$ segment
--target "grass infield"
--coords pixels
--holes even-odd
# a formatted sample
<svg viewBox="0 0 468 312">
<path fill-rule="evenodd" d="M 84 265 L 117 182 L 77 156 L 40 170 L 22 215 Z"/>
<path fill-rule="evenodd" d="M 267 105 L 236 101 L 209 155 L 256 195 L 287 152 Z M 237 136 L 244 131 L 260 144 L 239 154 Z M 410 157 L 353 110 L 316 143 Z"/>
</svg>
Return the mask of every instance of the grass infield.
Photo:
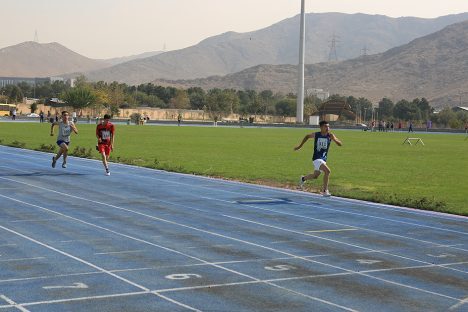
<svg viewBox="0 0 468 312">
<path fill-rule="evenodd" d="M 406 132 L 385 133 L 337 130 L 333 131 L 343 143 L 342 148 L 333 143 L 329 152 L 328 163 L 332 171 L 329 187 L 332 195 L 463 215 L 468 215 L 468 142 L 464 135 L 412 133 L 411 137 L 421 137 L 425 145 L 402 145 L 404 139 L 408 136 Z M 309 141 L 301 150 L 294 152 L 293 147 L 299 144 L 305 134 L 318 130 L 312 129 L 279 128 L 275 129 L 259 128 L 191 127 L 116 125 L 116 139 L 114 152 L 110 155 L 112 161 L 171 171 L 196 174 L 296 189 L 300 176 L 313 170 L 311 160 L 313 141 Z M 2 122 L 0 126 L 0 144 L 46 151 L 56 151 L 55 137 L 49 136 L 51 124 Z M 99 158 L 95 148 L 95 124 L 78 124 L 79 135 L 72 135 L 70 150 L 74 156 Z M 322 176 L 319 180 L 307 182 L 305 191 L 318 192 L 322 183 Z"/>
</svg>

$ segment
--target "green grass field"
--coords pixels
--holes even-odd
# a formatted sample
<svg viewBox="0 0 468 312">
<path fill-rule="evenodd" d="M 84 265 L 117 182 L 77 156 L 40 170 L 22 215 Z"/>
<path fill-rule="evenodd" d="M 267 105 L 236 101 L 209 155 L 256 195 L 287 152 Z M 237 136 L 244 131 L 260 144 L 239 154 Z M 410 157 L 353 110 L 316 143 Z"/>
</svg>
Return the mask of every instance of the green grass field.
<svg viewBox="0 0 468 312">
<path fill-rule="evenodd" d="M 468 215 L 468 142 L 464 135 L 444 134 L 415 134 L 424 140 L 425 146 L 414 146 L 402 145 L 403 140 L 407 137 L 407 133 L 376 133 L 338 130 L 334 133 L 342 140 L 343 146 L 339 147 L 334 144 L 330 149 L 328 163 L 332 171 L 330 189 L 333 195 L 464 215 Z M 263 128 L 184 127 L 117 125 L 115 149 L 111 156 L 113 161 L 173 171 L 217 177 L 290 188 L 296 188 L 300 175 L 312 171 L 311 158 L 313 142 L 309 141 L 300 151 L 292 151 L 305 134 L 313 130 L 286 128 L 271 129 Z M 55 137 L 49 136 L 50 124 L 2 122 L 0 126 L 0 139 L 4 145 L 23 146 L 30 149 L 40 149 L 41 145 L 55 145 Z M 72 137 L 71 151 L 78 146 L 91 149 L 93 159 L 99 156 L 95 150 L 95 125 L 78 124 L 79 134 Z M 317 193 L 322 182 L 321 177 L 316 181 L 308 182 L 306 190 Z M 86 152 L 80 151 L 77 156 L 85 156 Z"/>
</svg>

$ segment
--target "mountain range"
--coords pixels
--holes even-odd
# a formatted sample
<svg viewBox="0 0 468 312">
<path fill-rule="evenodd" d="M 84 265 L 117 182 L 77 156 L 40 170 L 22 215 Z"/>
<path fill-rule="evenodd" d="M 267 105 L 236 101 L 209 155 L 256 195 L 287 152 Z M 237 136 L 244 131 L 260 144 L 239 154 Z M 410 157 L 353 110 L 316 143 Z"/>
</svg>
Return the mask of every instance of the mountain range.
<svg viewBox="0 0 468 312">
<path fill-rule="evenodd" d="M 378 54 L 363 56 L 350 60 L 332 63 L 328 62 L 306 65 L 305 70 L 305 88 L 322 88 L 332 93 L 365 97 L 375 102 L 385 97 L 397 101 L 401 99 L 411 100 L 418 97 L 426 97 L 434 107 L 451 106 L 458 105 L 460 97 L 464 98 L 468 97 L 468 20 L 463 22 L 454 24 L 432 34 L 414 40 L 409 43 Z M 285 93 L 297 93 L 297 66 L 291 65 L 258 65 L 233 74 L 222 76 L 215 76 L 203 79 L 171 81 L 167 80 L 157 80 L 153 82 L 160 85 L 168 85 L 187 88 L 195 85 L 205 89 L 222 88 L 264 90 L 268 89 Z"/>
<path fill-rule="evenodd" d="M 230 32 L 205 39 L 198 44 L 184 49 L 163 53 L 152 57 L 136 60 L 84 74 L 91 80 L 117 81 L 132 84 L 145 83 L 159 78 L 170 79 L 190 79 L 229 74 L 260 64 L 298 64 L 299 15 L 262 29 L 245 33 Z M 432 19 L 410 17 L 394 18 L 377 15 L 332 13 L 306 14 L 306 63 L 311 64 L 328 61 L 333 42 L 338 60 L 345 60 L 360 56 L 364 50 L 373 54 L 383 52 L 439 30 L 448 25 L 468 19 L 468 13 L 450 15 Z"/>
<path fill-rule="evenodd" d="M 56 42 L 42 44 L 35 42 L 30 41 L 0 49 L 0 76 L 15 77 L 37 77 L 60 76 L 69 73 L 85 72 L 104 68 L 134 60 L 154 56 L 163 52 L 159 51 L 148 52 L 136 55 L 101 60 L 88 58 L 73 51 Z"/>
<path fill-rule="evenodd" d="M 454 103 L 467 88 L 467 33 L 466 24 L 468 13 L 426 19 L 410 17 L 394 18 L 378 15 L 331 13 L 306 14 L 306 69 L 306 87 L 311 88 L 322 88 L 334 93 L 363 96 L 376 100 L 384 96 L 391 98 L 429 97 L 439 105 Z M 296 92 L 298 48 L 299 15 L 259 30 L 246 33 L 230 32 L 208 38 L 194 46 L 174 51 L 165 52 L 157 51 L 126 57 L 104 60 L 96 60 L 80 55 L 57 43 L 40 44 L 35 42 L 26 42 L 0 50 L 0 76 L 42 77 L 47 76 L 59 76 L 74 77 L 83 72 L 91 81 L 114 81 L 136 84 L 151 82 L 184 87 L 193 86 L 263 90 L 268 89 L 285 92 Z"/>
</svg>

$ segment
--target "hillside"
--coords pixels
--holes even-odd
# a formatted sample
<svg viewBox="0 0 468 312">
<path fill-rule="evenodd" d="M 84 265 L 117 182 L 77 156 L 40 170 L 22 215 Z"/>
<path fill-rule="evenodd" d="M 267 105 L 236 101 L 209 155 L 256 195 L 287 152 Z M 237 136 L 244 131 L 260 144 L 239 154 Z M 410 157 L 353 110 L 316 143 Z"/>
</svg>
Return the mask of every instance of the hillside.
<svg viewBox="0 0 468 312">
<path fill-rule="evenodd" d="M 111 65 L 115 65 L 135 60 L 149 57 L 164 53 L 163 51 L 150 51 L 152 52 L 147 52 L 135 55 L 126 56 L 107 59 L 101 60 Z"/>
<path fill-rule="evenodd" d="M 383 53 L 361 57 L 351 60 L 334 63 L 323 63 L 307 65 L 305 73 L 305 88 L 322 88 L 334 93 L 359 97 L 366 97 L 376 102 L 384 97 L 397 101 L 403 98 L 410 100 L 417 97 L 427 97 L 435 107 L 459 105 L 459 91 L 464 99 L 468 98 L 468 21 L 449 26 L 438 32 L 416 39 L 405 45 L 391 49 Z M 204 79 L 172 81 L 164 80 L 158 80 L 153 83 L 183 87 L 199 86 L 206 89 L 219 88 L 251 89 L 260 90 L 269 89 L 285 93 L 292 92 L 297 93 L 297 67 L 292 65 L 259 65 L 225 77 L 217 76 Z"/>
<path fill-rule="evenodd" d="M 65 73 L 76 72 L 82 72 L 106 67 L 110 65 L 104 61 L 94 60 L 83 56 L 66 48 L 58 43 L 52 43 L 42 44 L 34 42 L 26 42 L 0 49 L 0 76 L 33 77 L 57 76 Z"/>
<path fill-rule="evenodd" d="M 261 64 L 297 64 L 298 52 L 299 15 L 259 30 L 246 33 L 230 32 L 209 38 L 191 47 L 121 64 L 101 70 L 85 73 L 90 80 L 118 81 L 133 84 L 145 83 L 159 78 L 170 79 L 191 79 L 232 73 Z M 405 44 L 416 38 L 435 32 L 448 25 L 468 19 L 468 13 L 446 16 L 433 19 L 426 19 L 410 17 L 394 18 L 378 15 L 331 13 L 311 14 L 306 15 L 306 63 L 310 64 L 328 61 L 331 41 L 335 33 L 336 53 L 339 61 L 359 57 L 365 47 L 368 54 L 380 53 L 397 46 Z"/>
</svg>

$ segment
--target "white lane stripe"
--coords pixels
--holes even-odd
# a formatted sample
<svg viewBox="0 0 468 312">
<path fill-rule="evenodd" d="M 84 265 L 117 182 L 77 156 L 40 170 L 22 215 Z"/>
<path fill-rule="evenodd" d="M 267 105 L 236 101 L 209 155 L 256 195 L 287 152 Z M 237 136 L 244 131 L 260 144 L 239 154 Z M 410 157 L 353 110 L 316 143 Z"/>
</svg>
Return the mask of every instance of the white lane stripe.
<svg viewBox="0 0 468 312">
<path fill-rule="evenodd" d="M 341 223 L 300 215 L 285 212 L 277 210 L 268 209 L 248 204 L 242 206 L 247 206 L 258 210 L 262 210 L 291 216 L 301 218 L 305 218 L 321 222 L 343 226 L 354 227 L 358 229 L 389 236 L 398 237 L 401 239 L 417 241 L 433 245 L 440 246 L 440 244 L 433 242 L 409 237 L 409 236 L 400 235 L 357 226 Z M 234 202 L 220 199 L 203 196 L 197 196 L 197 198 L 200 198 L 233 204 L 238 202 Z M 210 179 L 213 181 L 217 181 L 229 183 L 237 183 L 231 181 L 227 182 L 223 180 L 217 180 L 212 178 L 195 176 L 195 178 L 203 178 Z M 237 195 L 241 195 L 239 193 L 220 189 L 217 191 L 232 193 Z M 468 250 L 455 247 L 448 246 L 448 248 L 464 251 Z M 188 187 L 188 184 L 184 184 L 179 182 L 175 182 L 167 181 L 168 182 L 182 184 Z M 291 190 L 285 191 L 287 190 L 278 189 L 277 191 L 285 192 L 289 192 Z M 259 198 L 258 196 L 252 195 L 246 195 L 246 196 Z M 154 180 L 165 181 L 160 179 L 149 177 Z M 141 176 L 128 173 L 126 174 L 139 177 Z M 180 174 L 186 177 L 193 177 L 190 175 Z M 133 166 L 122 164 L 117 164 L 119 165 L 132 167 Z M 193 196 L 193 193 L 187 193 L 188 196 Z M 84 159 L 78 158 L 79 160 L 83 160 L 85 161 L 90 159 Z M 174 203 L 170 203 L 174 205 L 178 205 L 180 204 Z M 147 168 L 136 167 L 136 168 L 147 169 Z M 212 190 L 211 188 L 205 187 L 204 188 Z M 296 204 L 298 203 L 291 202 L 291 204 Z M 9 167 L 5 167 L 5 168 L 13 169 Z M 260 185 L 258 187 L 266 187 Z M 164 202 L 164 201 L 159 199 L 159 201 Z M 148 178 L 147 175 L 143 177 Z M 168 172 L 160 171 L 162 172 L 166 173 Z M 274 187 L 273 190 L 277 190 Z M 79 165 L 77 166 L 86 167 Z M 191 186 L 197 186 L 195 185 L 190 185 Z M 390 219 L 384 219 L 387 220 L 392 220 Z M 154 170 L 158 172 L 158 170 Z M 238 183 L 243 184 L 241 182 Z"/>
<path fill-rule="evenodd" d="M 8 222 L 13 223 L 30 222 L 41 222 L 56 221 L 61 220 L 57 218 L 53 219 L 52 218 L 50 219 L 32 219 L 16 220 L 10 221 Z"/>
<path fill-rule="evenodd" d="M 427 228 L 458 233 L 464 235 L 468 235 L 468 233 L 437 227 L 430 226 L 421 224 L 386 218 L 343 210 L 299 203 L 297 202 L 289 202 L 289 204 L 309 207 L 313 207 L 315 209 L 323 209 L 342 213 L 362 216 L 394 222 Z M 130 173 L 125 173 L 125 174 L 139 177 L 149 179 L 175 184 L 212 190 L 214 188 L 195 184 L 189 184 L 175 181 L 165 180 L 143 175 L 143 176 Z M 114 165 L 127 166 L 134 168 L 138 168 L 160 172 L 167 174 L 183 175 L 185 177 L 202 179 L 207 177 L 197 176 L 175 173 L 168 173 L 164 171 L 159 171 L 155 169 L 151 169 L 115 163 L 117 164 Z M 221 189 L 217 189 L 217 191 L 222 192 L 245 196 L 270 200 L 278 200 L 274 198 L 246 194 Z M 280 192 L 290 192 L 293 190 L 287 190 L 273 188 L 271 189 Z M 426 215 L 432 212 L 422 211 L 416 211 L 415 213 Z M 232 181 L 216 180 L 209 178 L 212 181 L 218 181 L 226 183 L 230 183 Z M 77 160 L 88 161 L 96 161 L 89 159 L 77 158 Z M 392 235 L 393 234 L 372 230 L 368 230 L 375 232 Z M 463 221 L 468 221 L 468 218 L 462 217 Z M 397 208 L 410 209 L 412 208 L 399 207 L 395 207 Z M 195 194 L 188 192 L 188 195 L 192 196 Z M 219 200 L 214 198 L 209 198 L 212 200 Z M 382 204 L 368 203 L 371 204 L 380 205 Z M 257 187 L 266 187 L 261 185 L 260 185 Z M 349 225 L 342 224 L 345 226 L 351 226 Z M 196 196 L 202 198 L 204 196 Z M 366 204 L 369 202 L 361 202 Z M 86 167 L 84 166 L 77 165 L 81 167 Z M 232 183 L 237 183 L 234 180 Z M 250 185 L 240 183 L 243 185 Z M 448 217 L 445 214 L 444 217 Z M 298 193 L 303 195 L 303 193 Z M 23 155 L 21 156 L 28 157 Z M 321 220 L 325 222 L 327 221 Z"/>
<path fill-rule="evenodd" d="M 422 224 L 404 221 L 381 217 L 343 210 L 332 208 L 330 208 L 314 205 L 305 204 L 297 202 L 288 202 L 288 204 L 301 206 L 312 207 L 315 209 L 319 209 L 354 215 L 362 216 L 370 218 L 377 219 L 405 224 L 444 231 L 452 232 L 465 235 L 468 235 L 468 232 L 462 232 L 443 228 L 425 225 Z M 201 185 L 195 184 L 191 184 L 168 180 L 161 179 L 143 175 L 143 176 L 130 173 L 125 173 L 125 174 L 142 178 L 150 179 L 160 181 L 165 183 L 169 183 L 186 186 L 206 189 L 213 190 L 213 187 L 208 187 Z M 261 196 L 244 194 L 237 192 L 225 190 L 221 188 L 215 190 L 218 192 L 224 192 L 239 195 L 263 199 L 268 200 L 278 200 L 275 198 Z M 211 200 L 219 200 L 219 199 L 201 196 L 193 196 L 197 194 L 188 191 L 186 195 L 203 198 L 208 198 Z M 87 159 L 77 158 L 80 160 L 91 161 L 93 160 Z M 195 176 L 189 175 L 184 175 L 184 176 L 193 178 Z M 373 230 L 375 232 L 386 234 L 385 232 L 381 232 Z M 286 192 L 285 190 L 279 189 L 277 191 Z M 127 166 L 124 164 L 115 164 L 118 165 Z M 427 212 L 423 211 L 421 212 L 423 215 Z M 461 220 L 464 220 L 468 221 L 466 217 Z M 242 204 L 245 206 L 250 204 Z M 86 167 L 84 166 L 77 165 L 81 167 Z M 147 167 L 142 169 L 148 169 Z M 351 226 L 347 225 L 343 224 L 345 226 Z M 219 180 L 222 182 L 224 180 Z M 196 178 L 199 178 L 197 175 Z M 224 181 L 225 183 L 228 181 Z M 199 177 L 204 178 L 206 177 Z"/>
<path fill-rule="evenodd" d="M 33 238 L 26 235 L 0 225 L 0 229 L 2 229 L 10 233 L 14 234 L 32 242 L 39 245 L 63 255 L 76 261 L 84 264 L 93 268 L 109 275 L 122 281 L 135 287 L 143 290 L 148 291 L 148 289 L 131 281 L 117 275 L 107 270 L 89 262 L 85 260 L 58 249 L 47 244 L 39 241 Z M 6 196 L 0 195 L 1 198 Z"/>
<path fill-rule="evenodd" d="M 321 195 L 294 190 L 254 184 L 236 181 L 219 179 L 215 178 L 195 175 L 182 173 L 163 171 L 165 170 L 154 169 L 119 163 L 113 163 L 113 165 L 133 169 L 137 168 L 144 171 L 156 172 L 170 177 L 173 176 L 180 176 L 191 179 L 200 180 L 207 180 L 211 182 L 216 182 L 216 184 L 223 184 L 231 186 L 235 184 L 241 185 L 254 191 L 258 188 L 266 189 L 277 193 L 288 194 L 292 193 L 306 197 L 311 197 L 315 199 L 322 199 Z M 468 218 L 464 216 L 452 215 L 444 213 L 433 211 L 417 210 L 419 209 L 369 202 L 357 199 L 334 197 L 333 200 L 348 203 L 372 205 L 377 208 L 399 212 L 403 212 L 431 217 L 437 217 L 450 220 L 457 219 L 468 222 Z M 167 183 L 172 183 L 208 189 L 212 190 L 216 187 L 216 191 L 225 192 L 240 195 L 268 200 L 276 200 L 278 199 L 262 196 L 252 195 L 220 189 L 215 186 L 211 187 L 207 187 L 202 185 L 181 183 L 181 182 L 162 180 Z M 10 153 L 12 151 L 16 151 L 16 149 L 6 147 L 10 152 L 0 151 L 2 153 L 29 158 L 35 158 L 24 155 L 24 153 Z M 71 157 L 80 162 L 85 162 L 100 163 L 99 160 L 75 157 Z M 42 156 L 51 154 L 38 151 L 24 149 L 21 151 Z M 130 173 L 124 173 L 130 175 L 134 175 L 139 177 L 152 178 L 145 175 L 140 176 Z M 90 169 L 97 170 L 97 168 L 90 168 L 86 166 L 80 166 Z M 161 179 L 154 178 L 153 179 L 159 180 Z M 392 221 L 398 222 L 396 219 Z M 341 211 L 345 213 L 348 211 Z"/>
<path fill-rule="evenodd" d="M 14 262 L 19 261 L 26 261 L 33 260 L 46 259 L 46 257 L 32 257 L 30 258 L 22 258 L 10 259 L 0 260 L 0 262 L 9 262 L 16 261 Z"/>
<path fill-rule="evenodd" d="M 138 253 L 145 252 L 145 250 L 129 250 L 127 251 L 122 251 L 106 252 L 94 253 L 94 255 L 104 255 L 121 254 L 134 253 Z"/>
<path fill-rule="evenodd" d="M 309 234 L 306 236 L 310 236 L 322 240 L 326 240 L 331 241 L 336 243 L 354 247 L 370 251 L 404 259 L 409 260 L 416 262 L 428 264 L 428 262 L 408 257 L 393 253 L 389 251 L 373 249 L 341 241 L 336 239 L 332 239 L 324 237 Z M 185 209 L 190 209 L 198 211 L 206 212 L 207 213 L 212 214 L 214 212 L 201 209 L 191 207 L 183 204 L 175 203 L 158 199 L 158 202 L 165 203 L 171 205 L 183 207 Z M 277 227 L 277 229 L 287 231 L 291 231 L 298 234 L 303 235 L 307 235 L 303 232 L 291 230 L 287 230 L 283 228 Z M 465 273 L 466 272 L 455 268 L 446 268 L 446 269 Z M 238 218 L 241 220 L 247 222 L 255 223 L 256 222 L 245 219 Z M 265 226 L 274 227 L 265 224 L 259 223 Z M 228 217 L 227 215 L 223 215 L 220 213 L 216 213 L 223 216 Z M 228 201 L 223 201 L 226 203 L 231 203 Z M 203 197 L 207 199 L 212 199 L 207 197 Z M 237 217 L 231 217 L 235 219 Z M 358 229 L 360 227 L 354 227 Z M 211 200 L 216 200 L 215 198 Z M 247 204 L 243 206 L 248 206 Z M 437 248 L 439 245 L 436 245 Z"/>
<path fill-rule="evenodd" d="M 104 274 L 103 272 L 99 271 L 93 271 L 91 272 L 85 272 L 77 273 L 63 274 L 44 276 L 27 277 L 19 278 L 12 278 L 8 279 L 0 280 L 0 283 L 5 283 L 23 281 L 29 281 L 47 279 L 53 279 L 66 277 L 70 277 L 86 275 L 100 274 Z M 112 270 L 112 272 L 116 273 L 119 271 L 115 270 Z"/>
<path fill-rule="evenodd" d="M 27 205 L 38 208 L 42 210 L 54 213 L 85 224 L 125 237 L 151 245 L 169 251 L 186 256 L 186 257 L 200 261 L 209 264 L 209 262 L 193 256 L 159 245 L 153 243 L 105 228 L 61 213 L 33 204 L 22 201 L 2 195 L 0 197 L 6 198 Z M 83 198 L 84 200 L 111 207 L 115 209 L 128 211 L 129 212 L 155 219 L 160 221 L 193 229 L 200 231 L 204 231 L 198 229 L 170 221 L 158 218 L 127 209 Z M 306 294 L 300 294 L 312 300 L 313 300 L 328 304 L 335 307 L 348 311 L 354 311 L 347 307 L 315 297 L 304 295 Z M 215 267 L 259 282 L 261 280 L 251 276 L 219 265 L 215 265 L 211 263 L 210 265 Z M 290 291 L 292 293 L 299 294 L 298 292 L 291 290 L 285 288 L 275 284 L 266 282 L 268 285 Z M 63 195 L 81 199 L 79 197 L 63 193 Z M 213 235 L 224 236 L 224 235 L 206 231 L 208 233 L 212 233 Z M 278 251 L 277 252 L 296 257 L 295 255 L 289 254 Z M 312 260 L 302 257 L 300 258 L 305 260 L 310 261 Z M 50 190 L 51 192 L 60 193 L 59 191 Z M 236 240 L 236 239 L 225 236 L 225 238 Z M 250 243 L 251 245 L 262 246 L 256 244 Z M 110 272 L 108 272 L 112 275 L 119 276 Z M 1 225 L 0 228 L 4 228 Z M 148 290 L 145 287 L 144 290 Z M 267 248 L 267 247 L 261 246 Z"/>
<path fill-rule="evenodd" d="M 149 291 L 141 291 L 137 292 L 121 293 L 118 294 L 100 295 L 84 297 L 73 298 L 61 299 L 51 300 L 41 301 L 26 303 L 20 304 L 23 306 L 27 306 L 27 307 L 31 306 L 49 304 L 63 303 L 67 303 L 81 301 L 87 301 L 95 299 L 107 299 L 123 297 L 134 296 L 140 295 L 151 294 L 151 292 Z"/>
<path fill-rule="evenodd" d="M 161 298 L 168 301 L 173 303 L 184 308 L 188 309 L 192 311 L 200 312 L 202 311 L 195 308 L 193 308 L 182 303 L 174 300 L 157 292 L 152 292 L 152 293 Z"/>
<path fill-rule="evenodd" d="M 439 245 L 433 242 L 416 239 L 400 235 L 383 232 L 354 226 L 356 228 L 369 231 L 383 234 L 388 235 L 400 237 L 408 239 L 415 240 L 423 242 L 434 245 Z M 297 215 L 293 214 L 283 213 L 289 215 L 298 217 L 311 219 L 323 222 L 338 224 L 344 226 L 353 227 L 353 226 L 340 223 L 333 222 L 320 219 L 313 218 L 305 216 Z M 203 196 L 197 196 L 197 198 L 201 198 L 223 202 L 230 203 L 232 204 L 232 202 L 224 200 L 209 197 Z M 257 209 L 265 210 L 280 213 L 282 213 L 277 211 L 268 209 L 264 209 L 251 205 L 243 205 L 246 206 L 253 207 Z M 188 185 L 183 183 L 178 182 L 166 181 L 168 182 L 186 185 Z M 221 191 L 238 194 L 234 192 L 222 190 Z M 161 179 L 153 178 L 150 179 L 162 181 Z M 188 197 L 193 195 L 191 193 L 187 193 Z M 386 220 L 393 221 L 393 220 L 383 218 Z M 24 182 L 16 181 L 15 182 L 22 183 Z M 162 200 L 158 200 L 161 202 L 166 202 Z M 293 202 L 291 204 L 299 204 Z M 178 205 L 175 203 L 169 203 L 172 204 Z M 130 173 L 129 173 L 129 175 L 135 175 Z"/>
<path fill-rule="evenodd" d="M 468 303 L 468 297 L 466 298 L 465 298 L 461 300 L 456 304 L 450 307 L 449 310 L 451 311 L 457 309 L 463 305 Z"/>
<path fill-rule="evenodd" d="M 250 220 L 227 215 L 223 215 L 232 219 L 265 227 L 272 228 L 279 230 L 293 233 L 312 237 L 332 242 L 345 244 L 337 240 L 325 238 L 305 232 L 297 231 L 284 228 L 263 223 Z M 419 260 L 404 256 L 385 251 L 364 247 L 358 245 L 350 244 L 346 244 L 350 246 L 363 249 L 372 252 L 388 255 L 399 258 L 416 262 L 427 264 L 432 264 L 426 261 Z M 452 268 L 447 268 L 447 269 L 461 272 L 465 272 L 464 271 Z"/>
<path fill-rule="evenodd" d="M 24 312 L 28 312 L 30 311 L 26 309 L 9 298 L 4 295 L 0 295 L 0 299 L 2 299 L 12 306 L 12 307 L 16 308 L 21 311 Z"/>
<path fill-rule="evenodd" d="M 407 285 L 401 284 L 375 277 L 371 276 L 365 275 L 366 276 L 386 282 L 408 288 L 419 290 L 423 292 L 429 293 L 440 296 L 448 298 L 455 299 L 454 298 L 441 294 L 439 294 L 428 291 Z M 155 218 L 164 222 L 167 222 L 181 226 L 204 232 L 211 233 L 222 237 L 229 238 L 223 235 L 212 232 L 206 231 L 177 223 L 159 218 L 154 217 L 146 215 L 151 218 Z M 141 215 L 145 215 L 145 214 L 140 213 L 127 209 L 94 201 L 82 198 L 80 199 L 89 201 L 104 205 L 111 206 L 117 209 L 124 210 L 135 213 Z M 268 247 L 252 243 L 245 241 L 242 242 L 249 244 L 254 245 L 268 249 L 273 250 L 273 249 Z M 78 198 L 78 197 L 67 194 L 62 194 L 68 196 Z M 331 265 L 314 261 L 321 264 L 331 266 Z M 275 251 L 287 254 L 289 254 L 281 251 L 277 250 Z M 13 182 L 23 183 L 18 181 L 12 180 Z M 303 259 L 303 257 L 295 256 L 298 258 Z M 242 241 L 237 239 L 230 238 L 234 240 Z M 36 187 L 38 186 L 30 185 Z M 51 190 L 49 191 L 56 192 Z M 342 268 L 340 269 L 347 270 Z M 338 268 L 340 267 L 335 267 Z"/>
<path fill-rule="evenodd" d="M 391 284 L 416 290 L 438 296 L 454 300 L 458 300 L 457 298 L 419 288 L 413 286 L 395 282 L 359 272 L 322 262 L 310 259 L 306 257 L 299 256 L 273 248 L 259 244 L 239 239 L 214 232 L 209 231 L 190 226 L 156 217 L 128 209 L 105 203 L 103 203 L 52 190 L 49 191 L 62 194 L 71 197 L 114 208 L 115 209 L 126 211 L 139 215 L 145 216 L 152 219 L 161 221 L 165 223 L 171 224 L 220 237 L 240 242 L 249 245 L 258 247 L 307 261 L 354 273 Z M 125 237 L 133 239 L 153 245 L 159 246 L 150 242 L 149 242 L 120 233 L 102 227 L 73 217 L 67 216 L 69 218 L 83 223 L 88 224 Z M 0 197 L 4 197 L 19 202 L 61 215 L 66 216 L 66 215 L 54 211 L 49 209 L 40 207 L 36 205 L 20 201 L 0 194 Z M 221 266 L 216 266 L 216 267 L 242 275 L 258 281 L 258 279 L 239 272 L 234 271 Z M 278 285 L 268 283 L 268 284 L 276 287 L 280 287 Z M 39 188 L 47 190 L 46 188 L 38 187 Z M 181 252 L 174 250 L 174 252 L 181 253 Z M 315 298 L 319 301 L 323 299 Z M 162 247 L 160 248 L 169 249 L 166 247 Z M 189 257 L 194 258 L 193 256 L 187 255 Z M 334 303 L 330 302 L 330 304 L 335 305 Z M 342 308 L 348 309 L 346 306 Z M 420 261 L 418 261 L 424 263 L 426 262 Z M 30 185 L 36 187 L 38 186 Z"/>
</svg>

